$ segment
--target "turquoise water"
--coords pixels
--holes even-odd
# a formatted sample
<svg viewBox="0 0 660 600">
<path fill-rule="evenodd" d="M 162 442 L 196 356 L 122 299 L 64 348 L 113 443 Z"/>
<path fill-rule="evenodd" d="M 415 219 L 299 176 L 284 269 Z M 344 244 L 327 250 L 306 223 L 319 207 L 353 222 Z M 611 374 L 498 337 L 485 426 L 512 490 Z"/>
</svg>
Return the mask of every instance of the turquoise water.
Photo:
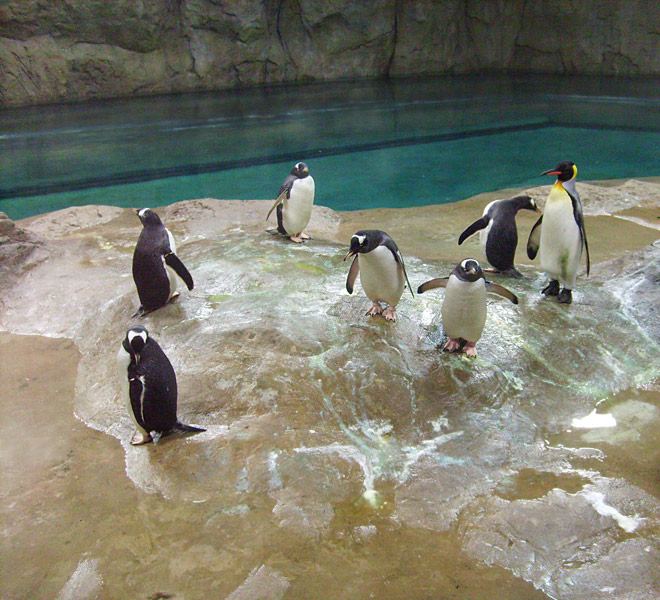
<svg viewBox="0 0 660 600">
<path fill-rule="evenodd" d="M 307 161 L 317 184 L 316 203 L 340 210 L 380 207 L 399 207 L 453 202 L 481 192 L 547 182 L 537 174 L 566 158 L 578 163 L 580 180 L 660 176 L 660 96 L 651 81 L 590 78 L 510 77 L 466 77 L 408 81 L 376 81 L 255 89 L 212 94 L 193 94 L 0 111 L 0 209 L 16 219 L 73 205 L 108 204 L 130 207 L 157 206 L 191 198 L 272 199 L 294 162 Z"/>
</svg>

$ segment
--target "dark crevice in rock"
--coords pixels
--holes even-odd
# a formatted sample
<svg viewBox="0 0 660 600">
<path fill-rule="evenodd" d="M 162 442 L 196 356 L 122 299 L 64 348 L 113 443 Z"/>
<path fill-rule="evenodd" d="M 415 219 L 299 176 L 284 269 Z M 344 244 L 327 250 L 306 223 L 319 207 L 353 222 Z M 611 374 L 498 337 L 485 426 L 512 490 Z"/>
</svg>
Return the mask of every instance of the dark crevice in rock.
<svg viewBox="0 0 660 600">
<path fill-rule="evenodd" d="M 392 49 L 385 70 L 384 75 L 390 78 L 392 66 L 396 56 L 397 45 L 398 39 L 398 16 L 400 1 L 396 0 L 394 5 L 393 22 L 393 26 L 390 34 L 392 37 Z"/>
<path fill-rule="evenodd" d="M 515 39 L 513 46 L 513 50 L 511 56 L 508 67 L 511 67 L 515 61 L 518 48 L 522 47 L 521 46 L 520 39 L 523 29 L 525 21 L 525 15 L 527 10 L 528 4 L 528 0 L 524 0 L 520 13 Z"/>
<path fill-rule="evenodd" d="M 286 79 L 286 65 L 291 64 L 291 54 L 282 34 L 281 24 L 282 14 L 284 7 L 285 0 L 279 0 L 277 7 L 276 14 L 276 33 L 278 41 L 282 49 L 285 56 L 285 66 L 284 70 Z"/>
</svg>

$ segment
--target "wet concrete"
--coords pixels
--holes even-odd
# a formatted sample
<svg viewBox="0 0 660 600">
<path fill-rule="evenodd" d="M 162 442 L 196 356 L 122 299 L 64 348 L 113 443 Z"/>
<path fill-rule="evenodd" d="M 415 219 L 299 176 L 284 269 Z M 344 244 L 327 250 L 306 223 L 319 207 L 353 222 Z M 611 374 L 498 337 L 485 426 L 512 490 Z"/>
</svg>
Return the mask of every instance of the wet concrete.
<svg viewBox="0 0 660 600">
<path fill-rule="evenodd" d="M 317 207 L 306 246 L 296 246 L 262 231 L 269 202 L 188 201 L 161 211 L 178 241 L 179 254 L 195 276 L 196 289 L 141 321 L 169 354 L 179 377 L 181 419 L 207 427 L 207 433 L 137 448 L 130 446 L 131 424 L 120 399 L 113 358 L 138 302 L 130 275 L 131 254 L 141 225 L 130 211 L 106 207 L 73 209 L 20 223 L 41 240 L 50 258 L 26 268 L 15 285 L 3 287 L 0 345 L 2 371 L 3 551 L 2 598 L 470 598 L 652 599 L 660 584 L 660 482 L 657 477 L 660 413 L 658 229 L 652 226 L 660 205 L 659 186 L 652 181 L 582 188 L 595 275 L 580 278 L 572 307 L 559 306 L 538 297 L 544 276 L 521 257 L 525 280 L 503 282 L 522 298 L 521 306 L 489 301 L 489 317 L 475 362 L 438 352 L 443 332 L 438 316 L 442 292 L 402 298 L 395 325 L 363 316 L 369 303 L 358 286 L 352 297 L 343 290 L 347 267 L 341 260 L 352 232 L 375 225 L 391 233 L 403 250 L 413 285 L 445 273 L 470 250 L 456 247 L 457 233 L 479 216 L 488 196 L 442 207 L 338 214 Z M 535 217 L 519 220 L 521 247 Z"/>
</svg>

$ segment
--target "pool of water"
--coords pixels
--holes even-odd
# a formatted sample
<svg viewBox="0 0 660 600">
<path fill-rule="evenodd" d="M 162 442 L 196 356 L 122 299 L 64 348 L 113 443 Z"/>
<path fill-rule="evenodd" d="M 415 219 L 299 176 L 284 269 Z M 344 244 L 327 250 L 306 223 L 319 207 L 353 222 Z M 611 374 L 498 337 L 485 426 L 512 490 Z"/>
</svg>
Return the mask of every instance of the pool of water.
<svg viewBox="0 0 660 600">
<path fill-rule="evenodd" d="M 657 149 L 660 145 L 660 94 L 654 81 L 645 79 L 531 76 L 468 76 L 417 80 L 343 82 L 116 100 L 0 111 L 0 209 L 16 219 L 73 205 L 108 204 L 123 206 L 155 206 L 198 197 L 244 199 L 273 198 L 294 162 L 306 160 L 317 183 L 316 203 L 340 210 L 449 203 L 485 191 L 542 183 L 538 173 L 565 158 L 577 162 L 582 180 L 589 180 L 660 175 Z"/>
</svg>

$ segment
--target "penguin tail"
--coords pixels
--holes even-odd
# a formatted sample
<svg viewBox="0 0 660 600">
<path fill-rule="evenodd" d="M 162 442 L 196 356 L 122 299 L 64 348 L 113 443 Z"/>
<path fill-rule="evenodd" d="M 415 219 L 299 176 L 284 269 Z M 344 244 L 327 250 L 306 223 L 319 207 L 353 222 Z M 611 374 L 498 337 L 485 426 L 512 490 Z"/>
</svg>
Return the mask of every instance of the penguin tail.
<svg viewBox="0 0 660 600">
<path fill-rule="evenodd" d="M 193 433 L 193 432 L 197 433 L 206 431 L 206 429 L 197 427 L 192 425 L 184 424 L 179 421 L 177 421 L 173 429 L 180 432 L 186 432 Z"/>
</svg>

